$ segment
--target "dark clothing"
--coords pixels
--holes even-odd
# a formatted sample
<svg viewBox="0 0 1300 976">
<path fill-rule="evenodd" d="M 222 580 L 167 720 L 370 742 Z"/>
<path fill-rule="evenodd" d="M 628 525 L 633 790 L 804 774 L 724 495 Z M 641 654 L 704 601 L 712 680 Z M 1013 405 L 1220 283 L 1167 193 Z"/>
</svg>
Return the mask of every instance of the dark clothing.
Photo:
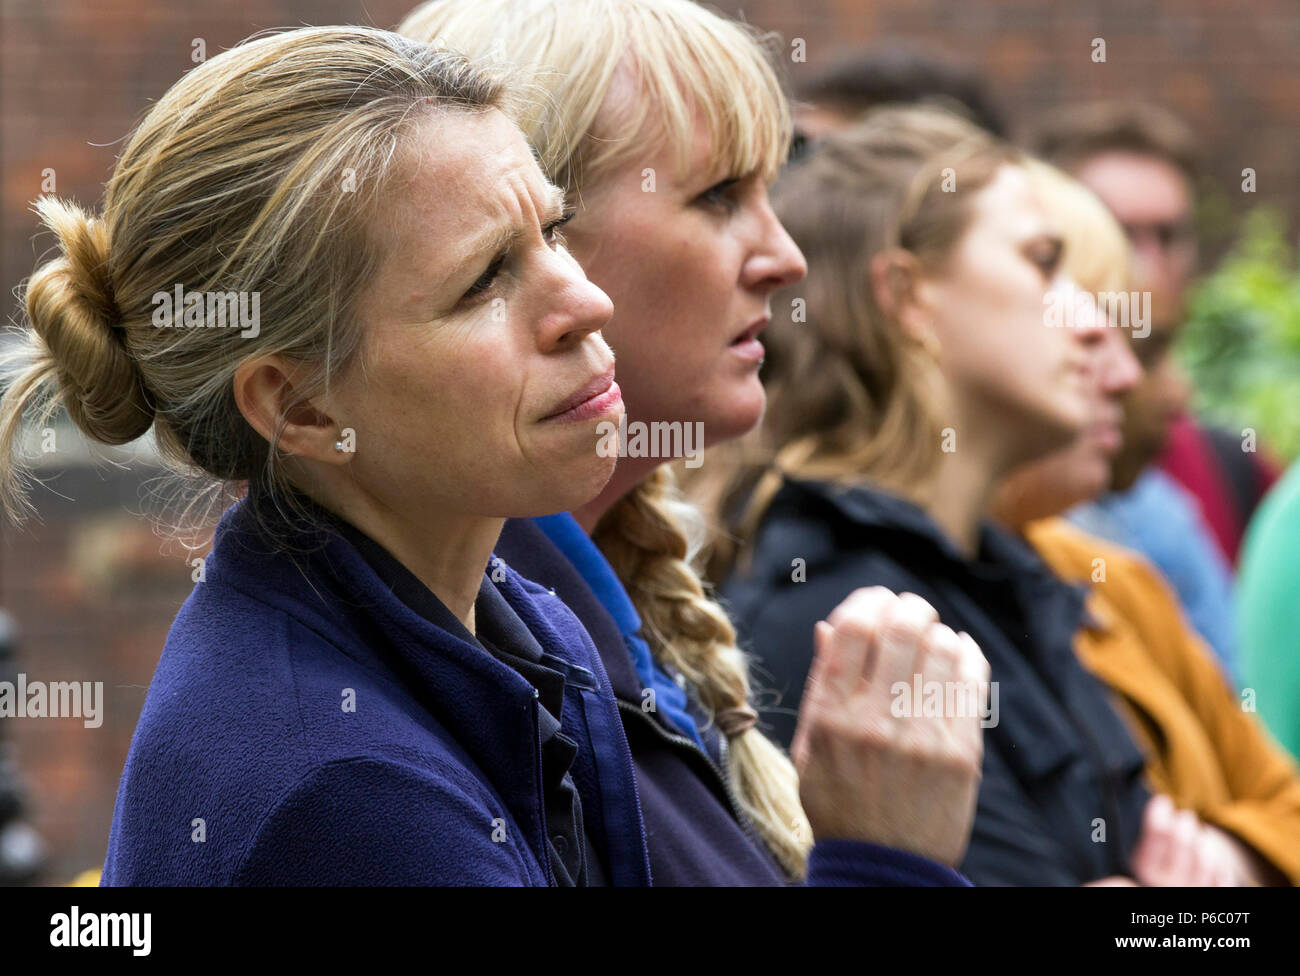
<svg viewBox="0 0 1300 976">
<path fill-rule="evenodd" d="M 1142 781 L 1143 759 L 1104 687 L 1080 665 L 1072 645 L 1084 618 L 1084 590 L 1059 581 L 1023 541 L 988 524 L 982 528 L 977 558 L 966 559 L 923 510 L 901 499 L 864 487 L 840 488 L 824 483 L 787 480 L 769 507 L 754 540 L 752 553 L 721 591 L 757 660 L 756 671 L 769 673 L 781 706 L 764 714 L 778 740 L 789 744 L 796 711 L 813 654 L 812 628 L 856 588 L 876 585 L 920 595 L 935 607 L 943 624 L 973 636 L 989 662 L 998 694 L 997 709 L 985 731 L 985 759 L 972 840 L 961 871 L 977 884 L 1078 884 L 1110 875 L 1128 874 L 1148 793 Z"/>
<path fill-rule="evenodd" d="M 703 751 L 660 710 L 643 708 L 646 698 L 627 643 L 615 622 L 569 557 L 531 520 L 509 520 L 496 551 L 523 575 L 551 588 L 578 617 L 594 641 L 616 699 L 632 754 L 654 885 L 779 885 L 787 880 L 735 800 L 726 773 L 726 740 L 691 699 L 688 704 L 707 751 Z M 835 840 L 816 843 L 809 858 L 809 885 L 960 885 L 968 883 L 957 872 L 914 854 L 871 844 Z"/>
<path fill-rule="evenodd" d="M 394 572 L 392 588 L 345 535 L 317 519 L 273 545 L 257 529 L 256 517 L 276 521 L 276 513 L 244 499 L 224 513 L 202 576 L 171 628 L 135 731 L 118 792 L 101 885 L 556 885 L 562 870 L 593 883 L 648 885 L 651 881 L 648 845 L 628 740 L 602 659 L 574 614 L 553 594 L 493 559 L 475 608 L 488 623 L 479 642 L 438 601 L 429 602 Z M 809 873 L 828 883 L 956 884 L 961 876 L 921 857 L 870 845 L 829 842 L 814 849 Z M 568 810 L 596 853 L 579 866 L 550 829 L 551 816 L 564 820 L 562 770 L 566 767 L 580 800 Z M 716 853 L 700 844 L 690 805 L 678 817 L 681 835 L 656 838 L 659 850 L 677 846 L 683 859 Z M 735 865 L 685 864 L 676 874 L 754 880 Z M 545 756 L 548 710 L 558 706 L 559 731 L 577 750 Z M 524 641 L 512 628 L 516 618 L 532 638 Z M 670 790 L 681 782 L 650 778 Z M 545 671 L 564 675 L 560 687 Z"/>
<path fill-rule="evenodd" d="M 555 885 L 561 870 L 616 885 L 649 885 L 649 863 L 631 757 L 608 679 L 587 633 L 557 598 L 503 564 L 493 564 L 479 593 L 488 641 L 513 657 L 510 667 L 479 643 L 441 603 L 399 585 L 399 598 L 349 540 L 321 523 L 290 535 L 291 550 L 268 542 L 256 530 L 247 498 L 224 513 L 200 581 L 173 623 L 136 728 L 120 784 L 101 883 L 105 885 Z M 598 855 L 583 864 L 559 847 L 549 817 L 563 818 L 563 769 L 581 798 L 568 831 L 586 833 Z M 548 708 L 576 749 L 545 751 Z M 533 640 L 514 640 L 512 617 Z M 562 688 L 539 663 L 565 677 Z"/>
<path fill-rule="evenodd" d="M 547 663 L 564 668 L 563 662 L 549 658 L 491 581 L 491 572 L 501 573 L 499 567 L 492 567 L 481 584 L 475 607 L 476 637 L 468 633 L 453 613 L 402 563 L 364 533 L 320 507 L 312 506 L 318 517 L 329 518 L 401 601 L 433 624 L 475 642 L 522 676 L 538 693 L 544 795 L 548 842 L 558 886 L 598 886 L 606 884 L 599 856 L 583 827 L 580 798 L 569 770 L 577 753 L 577 743 L 561 731 L 565 675 Z"/>
</svg>

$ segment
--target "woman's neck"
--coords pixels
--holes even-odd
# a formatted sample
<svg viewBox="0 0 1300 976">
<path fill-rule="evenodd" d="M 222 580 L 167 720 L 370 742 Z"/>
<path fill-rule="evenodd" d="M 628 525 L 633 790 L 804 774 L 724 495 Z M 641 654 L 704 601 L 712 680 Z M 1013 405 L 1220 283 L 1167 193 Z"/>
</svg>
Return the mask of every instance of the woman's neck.
<svg viewBox="0 0 1300 976">
<path fill-rule="evenodd" d="M 434 505 L 424 506 L 416 516 L 399 513 L 371 498 L 354 493 L 346 498 L 321 502 L 384 548 L 424 584 L 472 633 L 476 633 L 474 607 L 485 571 L 504 525 L 504 519 L 437 511 Z"/>
<path fill-rule="evenodd" d="M 985 448 L 967 433 L 967 437 L 956 445 L 956 451 L 942 453 L 940 465 L 925 507 L 928 513 L 968 559 L 973 559 L 978 553 L 980 529 L 1001 474 L 995 450 Z"/>
</svg>

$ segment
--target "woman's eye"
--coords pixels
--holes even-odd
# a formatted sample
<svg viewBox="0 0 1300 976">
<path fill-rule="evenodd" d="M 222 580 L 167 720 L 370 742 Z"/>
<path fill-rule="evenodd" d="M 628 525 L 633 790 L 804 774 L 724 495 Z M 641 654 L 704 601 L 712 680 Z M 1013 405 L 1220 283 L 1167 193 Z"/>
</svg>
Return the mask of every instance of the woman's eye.
<svg viewBox="0 0 1300 976">
<path fill-rule="evenodd" d="M 495 259 L 484 272 L 470 287 L 464 294 L 463 299 L 470 299 L 485 292 L 490 288 L 503 265 L 505 260 L 504 255 Z"/>
<path fill-rule="evenodd" d="M 738 202 L 727 192 L 741 180 L 735 178 L 730 178 L 721 181 L 703 192 L 697 199 L 710 206 L 717 207 L 724 207 L 729 210 L 736 208 Z"/>
<path fill-rule="evenodd" d="M 543 233 L 546 242 L 554 248 L 565 245 L 565 239 L 560 229 L 576 216 L 576 209 L 565 212 L 563 216 L 545 227 Z"/>
<path fill-rule="evenodd" d="M 1040 247 L 1031 252 L 1030 259 L 1043 273 L 1049 280 L 1054 277 L 1060 265 L 1063 254 L 1062 245 L 1058 242 Z"/>
<path fill-rule="evenodd" d="M 504 265 L 507 255 L 503 254 L 496 258 L 462 296 L 462 301 L 470 300 L 486 292 L 493 284 Z M 576 211 L 569 211 L 557 220 L 547 225 L 543 230 L 544 240 L 553 248 L 564 245 L 564 239 L 559 229 L 574 217 Z"/>
</svg>

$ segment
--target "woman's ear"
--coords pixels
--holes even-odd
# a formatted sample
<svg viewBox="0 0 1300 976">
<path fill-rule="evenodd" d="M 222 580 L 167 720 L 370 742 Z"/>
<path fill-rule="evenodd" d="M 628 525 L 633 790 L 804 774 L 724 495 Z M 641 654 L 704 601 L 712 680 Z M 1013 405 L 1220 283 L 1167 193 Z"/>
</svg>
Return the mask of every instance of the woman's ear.
<svg viewBox="0 0 1300 976">
<path fill-rule="evenodd" d="M 307 369 L 277 355 L 246 358 L 237 366 L 233 379 L 236 404 L 248 423 L 269 443 L 283 416 L 277 448 L 288 455 L 334 464 L 343 464 L 350 458 L 351 452 L 335 450 L 335 444 L 341 437 L 340 425 L 310 402 L 300 401 L 297 391 L 307 377 Z"/>
<path fill-rule="evenodd" d="M 870 286 L 876 306 L 887 316 L 899 324 L 905 338 L 928 349 L 937 348 L 938 340 L 931 324 L 930 308 L 923 299 L 924 285 L 921 264 L 914 255 L 900 247 L 880 252 L 872 257 L 869 267 Z"/>
</svg>

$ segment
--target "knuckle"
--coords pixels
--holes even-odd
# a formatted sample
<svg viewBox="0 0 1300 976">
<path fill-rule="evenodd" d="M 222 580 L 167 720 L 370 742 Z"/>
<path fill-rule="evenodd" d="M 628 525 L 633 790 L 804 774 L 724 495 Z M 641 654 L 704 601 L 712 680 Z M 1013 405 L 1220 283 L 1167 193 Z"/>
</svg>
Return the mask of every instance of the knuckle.
<svg viewBox="0 0 1300 976">
<path fill-rule="evenodd" d="M 873 622 L 859 616 L 846 616 L 835 627 L 837 633 L 840 637 L 858 641 L 870 641 L 876 634 L 876 627 Z"/>
<path fill-rule="evenodd" d="M 968 777 L 978 774 L 982 763 L 982 749 L 972 749 L 960 742 L 950 741 L 937 748 L 934 753 L 936 766 L 952 774 L 964 777 Z"/>
<path fill-rule="evenodd" d="M 954 635 L 945 627 L 946 634 L 934 629 L 943 625 L 931 625 L 931 629 L 926 634 L 924 643 L 928 656 L 935 657 L 942 665 L 954 670 L 963 660 L 963 652 Z"/>
<path fill-rule="evenodd" d="M 926 630 L 927 639 L 931 640 L 938 646 L 942 646 L 956 652 L 960 646 L 960 642 L 952 629 L 938 620 L 930 623 Z"/>
<path fill-rule="evenodd" d="M 888 716 L 869 713 L 856 715 L 854 720 L 848 723 L 845 730 L 847 738 L 858 746 L 873 750 L 892 748 L 898 739 L 896 723 Z"/>
<path fill-rule="evenodd" d="M 880 637 L 884 640 L 920 647 L 926 639 L 929 623 L 912 615 L 900 612 L 890 614 L 879 626 Z"/>
<path fill-rule="evenodd" d="M 922 619 L 928 622 L 934 622 L 938 620 L 938 612 L 928 601 L 913 592 L 905 592 L 899 595 L 898 601 L 900 608 L 904 608 L 909 615 L 913 615 L 918 619 Z"/>
<path fill-rule="evenodd" d="M 873 619 L 878 616 L 881 608 L 892 595 L 887 589 L 878 586 L 856 588 L 834 608 L 826 620 L 837 629 L 846 619 Z"/>
<path fill-rule="evenodd" d="M 991 675 L 991 666 L 987 659 L 979 649 L 972 645 L 961 645 L 958 649 L 960 667 L 964 673 L 987 681 Z"/>
</svg>

